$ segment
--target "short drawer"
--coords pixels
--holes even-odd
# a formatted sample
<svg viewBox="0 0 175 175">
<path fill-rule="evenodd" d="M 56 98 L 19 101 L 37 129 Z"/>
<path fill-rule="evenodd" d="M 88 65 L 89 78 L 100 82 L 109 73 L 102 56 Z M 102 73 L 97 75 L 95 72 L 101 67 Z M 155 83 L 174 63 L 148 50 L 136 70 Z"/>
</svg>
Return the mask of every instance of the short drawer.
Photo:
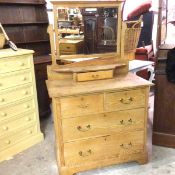
<svg viewBox="0 0 175 175">
<path fill-rule="evenodd" d="M 0 138 L 0 151 L 1 151 L 10 147 L 20 142 L 25 139 L 25 140 L 29 137 L 35 135 L 37 132 L 37 126 L 31 126 L 31 127 L 21 130 L 16 130 L 16 131 L 11 133 L 11 135 L 3 137 Z"/>
<path fill-rule="evenodd" d="M 65 44 L 61 43 L 60 46 L 60 51 L 67 52 L 76 52 L 76 46 L 77 45 L 73 44 L 63 43 Z"/>
<path fill-rule="evenodd" d="M 93 94 L 91 95 L 85 95 L 73 97 L 62 98 L 60 99 L 61 105 L 61 114 L 63 118 L 73 117 L 83 115 L 98 113 L 103 111 L 103 94 Z"/>
<path fill-rule="evenodd" d="M 144 107 L 139 109 L 129 110 L 100 114 L 84 116 L 74 118 L 64 119 L 62 120 L 63 134 L 63 138 L 64 142 L 72 141 L 77 140 L 94 137 L 106 135 L 113 133 L 125 132 L 129 131 L 140 130 L 144 130 L 145 120 L 145 111 Z"/>
<path fill-rule="evenodd" d="M 145 106 L 146 98 L 146 91 L 143 89 L 136 89 L 138 90 L 133 90 L 117 92 L 106 93 L 105 96 L 105 111 L 113 111 L 129 109 L 141 107 L 143 107 Z"/>
<path fill-rule="evenodd" d="M 75 77 L 76 81 L 82 82 L 83 81 L 89 81 L 93 80 L 108 79 L 113 78 L 113 70 L 108 70 L 104 71 L 99 71 L 93 72 L 81 73 L 77 73 Z"/>
<path fill-rule="evenodd" d="M 33 59 L 32 55 L 25 55 L 16 57 L 5 58 L 0 60 L 0 73 L 4 73 L 16 71 L 30 68 L 31 66 L 31 60 Z"/>
<path fill-rule="evenodd" d="M 19 115 L 32 110 L 35 108 L 35 104 L 34 99 L 32 99 L 24 101 L 9 105 L 9 106 L 4 107 L 0 107 L 0 122 L 9 118 Z"/>
<path fill-rule="evenodd" d="M 32 72 L 30 71 L 21 71 L 13 73 L 5 74 L 0 75 L 0 90 L 1 90 L 13 87 L 15 86 L 22 85 L 27 83 L 31 83 L 32 81 Z"/>
<path fill-rule="evenodd" d="M 115 135 L 110 135 L 102 137 L 91 139 L 83 140 L 75 142 L 66 143 L 64 144 L 64 148 L 65 164 L 70 166 L 72 165 L 76 165 L 83 164 L 86 162 L 90 162 L 102 160 L 112 158 L 118 158 L 122 155 L 128 155 L 142 152 L 144 149 L 144 134 L 143 130 L 138 132 L 133 132 Z"/>
<path fill-rule="evenodd" d="M 0 122 L 0 137 L 13 131 L 17 129 L 28 125 L 31 124 L 36 121 L 36 114 L 34 113 L 29 113 L 31 114 L 26 114 L 20 117 L 15 118 L 8 120 L 10 121 Z"/>
<path fill-rule="evenodd" d="M 7 104 L 23 99 L 28 97 L 33 96 L 33 86 L 31 85 L 27 86 L 24 86 L 16 88 L 10 89 L 12 90 L 4 91 L 0 91 L 0 107 Z"/>
</svg>

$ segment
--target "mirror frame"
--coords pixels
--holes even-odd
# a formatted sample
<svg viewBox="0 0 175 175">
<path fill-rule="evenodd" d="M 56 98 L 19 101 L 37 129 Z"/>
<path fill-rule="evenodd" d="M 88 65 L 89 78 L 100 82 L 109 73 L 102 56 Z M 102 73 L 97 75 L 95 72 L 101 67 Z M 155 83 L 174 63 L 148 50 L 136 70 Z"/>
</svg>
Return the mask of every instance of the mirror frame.
<svg viewBox="0 0 175 175">
<path fill-rule="evenodd" d="M 53 32 L 54 30 L 53 39 L 55 52 L 55 60 L 56 58 L 55 62 L 54 60 L 55 64 L 57 59 L 58 60 L 76 58 L 101 57 L 105 58 L 109 57 L 114 56 L 117 58 L 115 59 L 120 59 L 122 56 L 122 52 L 124 55 L 124 36 L 122 28 L 122 3 L 126 0 L 108 0 L 110 1 L 102 0 L 95 0 L 97 1 L 89 0 L 73 1 L 67 0 L 63 1 L 57 0 L 52 0 L 51 3 L 53 4 L 54 22 L 54 27 Z M 94 8 L 92 7 L 97 8 L 103 7 L 108 8 L 115 8 L 115 6 L 118 10 L 118 16 L 117 29 L 118 27 L 116 46 L 117 47 L 116 52 L 103 53 L 97 54 L 86 54 L 66 55 L 60 55 L 59 44 L 59 42 L 54 42 L 55 41 L 59 41 L 58 22 L 58 8 Z"/>
</svg>

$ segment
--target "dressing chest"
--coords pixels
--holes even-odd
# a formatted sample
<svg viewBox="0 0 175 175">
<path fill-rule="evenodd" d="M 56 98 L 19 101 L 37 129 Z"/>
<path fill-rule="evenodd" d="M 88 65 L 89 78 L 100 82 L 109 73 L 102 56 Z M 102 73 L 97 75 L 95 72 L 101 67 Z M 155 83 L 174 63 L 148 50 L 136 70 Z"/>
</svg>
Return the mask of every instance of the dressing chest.
<svg viewBox="0 0 175 175">
<path fill-rule="evenodd" d="M 14 155 L 22 151 L 43 140 L 43 135 L 40 131 L 37 98 L 35 80 L 33 62 L 33 51 L 20 49 L 16 52 L 10 49 L 0 50 L 0 161 L 5 160 Z"/>
<path fill-rule="evenodd" d="M 53 109 L 56 138 L 56 151 L 60 175 L 71 175 L 78 172 L 94 168 L 97 168 L 109 165 L 131 161 L 136 161 L 142 164 L 147 162 L 147 150 L 146 146 L 147 134 L 147 124 L 148 96 L 150 83 L 132 74 L 127 75 L 112 79 L 77 83 L 66 80 L 61 81 L 47 81 L 47 83 L 49 94 L 53 101 Z"/>
</svg>

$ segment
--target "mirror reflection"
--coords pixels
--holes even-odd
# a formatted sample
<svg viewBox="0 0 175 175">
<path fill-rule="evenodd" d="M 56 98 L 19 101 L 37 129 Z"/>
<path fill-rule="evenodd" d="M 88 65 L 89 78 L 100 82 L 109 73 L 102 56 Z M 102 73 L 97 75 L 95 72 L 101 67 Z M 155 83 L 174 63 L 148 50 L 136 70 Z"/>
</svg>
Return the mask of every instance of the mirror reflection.
<svg viewBox="0 0 175 175">
<path fill-rule="evenodd" d="M 117 37 L 118 9 L 116 8 L 64 8 L 58 10 L 58 29 L 60 41 L 59 40 L 60 55 L 65 55 L 86 54 L 104 53 L 113 52 L 117 52 Z"/>
</svg>

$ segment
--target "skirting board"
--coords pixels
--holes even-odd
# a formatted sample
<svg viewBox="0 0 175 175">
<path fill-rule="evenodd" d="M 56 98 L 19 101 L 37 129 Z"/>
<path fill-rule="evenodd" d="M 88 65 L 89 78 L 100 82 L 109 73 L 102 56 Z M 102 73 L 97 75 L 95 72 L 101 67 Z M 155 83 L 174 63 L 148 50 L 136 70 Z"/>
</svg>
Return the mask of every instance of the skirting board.
<svg viewBox="0 0 175 175">
<path fill-rule="evenodd" d="M 163 146 L 168 147 L 175 148 L 175 135 L 167 134 L 165 133 L 153 132 L 153 145 Z"/>
</svg>

